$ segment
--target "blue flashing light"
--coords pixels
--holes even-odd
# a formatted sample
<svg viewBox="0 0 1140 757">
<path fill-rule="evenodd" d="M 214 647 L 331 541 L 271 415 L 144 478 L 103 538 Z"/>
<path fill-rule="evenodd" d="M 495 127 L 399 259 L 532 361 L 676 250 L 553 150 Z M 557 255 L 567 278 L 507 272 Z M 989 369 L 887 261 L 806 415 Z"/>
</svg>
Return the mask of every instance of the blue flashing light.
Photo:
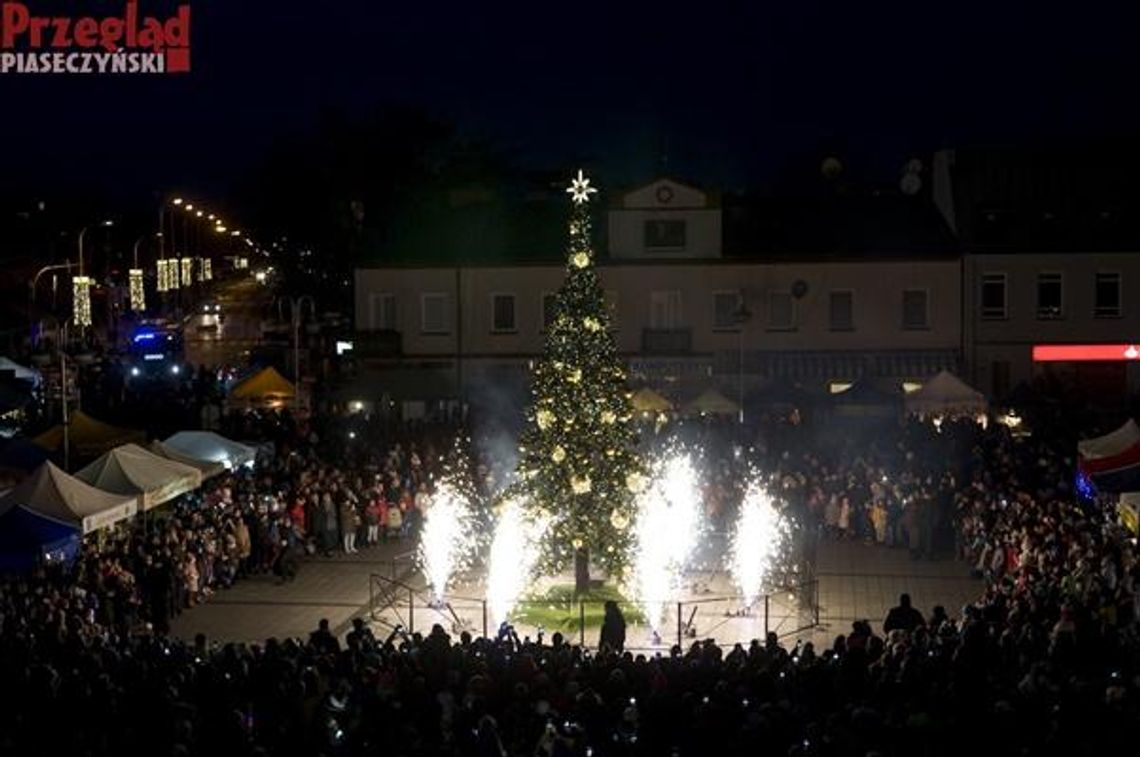
<svg viewBox="0 0 1140 757">
<path fill-rule="evenodd" d="M 149 342 L 155 340 L 158 335 L 154 332 L 139 332 L 134 335 L 133 340 L 134 343 L 145 342 Z"/>
<path fill-rule="evenodd" d="M 1088 476 L 1082 471 L 1078 469 L 1075 481 L 1075 489 L 1080 499 L 1084 501 L 1091 501 L 1095 499 L 1097 495 L 1097 490 L 1094 484 Z"/>
</svg>

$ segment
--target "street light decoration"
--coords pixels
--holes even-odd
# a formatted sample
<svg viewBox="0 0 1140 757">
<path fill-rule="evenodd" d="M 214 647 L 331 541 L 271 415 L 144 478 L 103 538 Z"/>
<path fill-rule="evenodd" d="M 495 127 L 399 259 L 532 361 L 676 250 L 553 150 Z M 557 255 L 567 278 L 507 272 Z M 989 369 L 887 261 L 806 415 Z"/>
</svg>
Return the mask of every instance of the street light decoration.
<svg viewBox="0 0 1140 757">
<path fill-rule="evenodd" d="M 128 271 L 130 306 L 132 311 L 140 313 L 146 309 L 145 298 L 144 271 L 138 268 L 133 268 Z"/>
<path fill-rule="evenodd" d="M 93 280 L 88 276 L 78 275 L 73 278 L 73 323 L 80 328 L 92 326 L 90 289 Z"/>
<path fill-rule="evenodd" d="M 189 257 L 183 257 L 181 260 L 181 283 L 185 286 L 190 286 L 193 281 L 193 265 L 194 259 Z"/>
<path fill-rule="evenodd" d="M 204 281 L 212 281 L 212 260 L 206 257 L 202 262 L 202 272 Z"/>
</svg>

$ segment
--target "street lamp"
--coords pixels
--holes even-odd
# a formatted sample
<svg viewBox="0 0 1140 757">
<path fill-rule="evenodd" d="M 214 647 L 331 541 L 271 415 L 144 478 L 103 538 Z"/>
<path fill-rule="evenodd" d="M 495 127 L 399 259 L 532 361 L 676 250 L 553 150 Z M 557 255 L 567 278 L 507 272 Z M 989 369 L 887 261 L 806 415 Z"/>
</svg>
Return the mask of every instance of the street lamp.
<svg viewBox="0 0 1140 757">
<path fill-rule="evenodd" d="M 733 321 L 737 327 L 739 339 L 739 371 L 738 376 L 739 424 L 744 425 L 744 339 L 745 325 L 752 319 L 752 313 L 747 308 L 743 290 L 739 294 L 739 305 L 732 315 Z"/>
<path fill-rule="evenodd" d="M 278 298 L 278 308 L 279 322 L 281 319 L 281 302 L 287 302 L 290 306 L 290 314 L 293 336 L 294 360 L 294 377 L 295 407 L 299 409 L 300 397 L 299 364 L 299 331 L 303 315 L 303 307 L 307 302 L 309 309 L 310 317 L 315 319 L 315 302 L 311 296 L 306 295 L 295 298 Z"/>
<path fill-rule="evenodd" d="M 78 274 L 72 278 L 73 290 L 73 319 L 76 326 L 82 329 L 92 325 L 91 311 L 90 288 L 92 284 L 92 279 L 84 274 L 83 244 L 85 235 L 90 226 L 84 226 L 80 231 L 78 237 Z M 98 224 L 104 227 L 109 227 L 113 225 L 113 221 L 107 220 Z"/>
</svg>

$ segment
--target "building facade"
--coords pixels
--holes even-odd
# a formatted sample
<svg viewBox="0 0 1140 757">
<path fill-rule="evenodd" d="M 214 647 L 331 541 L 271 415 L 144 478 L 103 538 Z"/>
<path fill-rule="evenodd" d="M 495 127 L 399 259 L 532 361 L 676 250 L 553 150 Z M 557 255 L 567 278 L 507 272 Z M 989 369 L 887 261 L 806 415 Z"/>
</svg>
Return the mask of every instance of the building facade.
<svg viewBox="0 0 1140 757">
<path fill-rule="evenodd" d="M 892 385 L 919 383 L 941 369 L 962 370 L 962 265 L 958 255 L 825 256 L 812 253 L 730 258 L 722 255 L 722 213 L 716 200 L 697 189 L 667 178 L 624 194 L 607 214 L 608 254 L 599 257 L 599 272 L 612 312 L 619 349 L 628 360 L 634 381 L 681 394 L 714 386 L 730 396 L 742 395 L 776 377 L 818 393 L 839 390 L 861 377 Z M 481 394 L 519 393 L 525 386 L 526 368 L 542 352 L 544 324 L 565 272 L 561 262 L 509 266 L 389 267 L 356 270 L 356 358 L 361 370 L 395 398 L 426 400 L 461 397 L 478 402 Z"/>
<path fill-rule="evenodd" d="M 1020 384 L 1035 385 L 1052 392 L 1077 390 L 1093 401 L 1113 402 L 1140 390 L 1140 357 L 1128 347 L 1140 347 L 1140 308 L 1128 302 L 1128 292 L 1140 285 L 1140 253 L 1071 253 L 985 253 L 965 255 L 966 276 L 970 283 L 964 305 L 968 318 L 964 342 L 972 383 L 991 396 L 1004 396 Z M 1119 356 L 1113 357 L 1113 345 L 1120 345 Z"/>
</svg>

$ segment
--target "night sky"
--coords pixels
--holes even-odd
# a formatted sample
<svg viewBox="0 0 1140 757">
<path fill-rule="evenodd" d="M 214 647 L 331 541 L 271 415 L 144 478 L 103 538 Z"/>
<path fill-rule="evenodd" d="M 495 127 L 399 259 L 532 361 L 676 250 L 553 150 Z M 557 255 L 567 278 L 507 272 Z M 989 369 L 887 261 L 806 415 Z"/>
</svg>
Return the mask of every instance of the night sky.
<svg viewBox="0 0 1140 757">
<path fill-rule="evenodd" d="M 534 2 L 485 10 L 477 4 L 379 1 L 199 0 L 193 3 L 193 74 L 186 76 L 0 77 L 0 125 L 6 146 L 0 189 L 10 194 L 30 187 L 79 186 L 121 193 L 181 187 L 224 194 L 277 140 L 305 133 L 330 108 L 353 114 L 392 104 L 413 104 L 454 122 L 466 133 L 490 137 L 526 162 L 553 168 L 585 161 L 627 181 L 658 173 L 663 152 L 669 172 L 728 187 L 766 181 L 794 156 L 834 150 L 881 177 L 895 176 L 906 155 L 943 146 L 1058 138 L 1127 137 L 1140 134 L 1137 82 L 1140 60 L 1135 13 L 1123 4 L 1071 3 L 1050 11 L 1045 4 L 950 3 L 752 2 L 734 6 L 712 2 L 657 4 Z M 121 0 L 74 0 L 60 5 L 96 13 L 121 8 Z M 172 0 L 150 0 L 143 9 L 169 10 Z M 34 9 L 52 5 L 28 0 Z"/>
</svg>

